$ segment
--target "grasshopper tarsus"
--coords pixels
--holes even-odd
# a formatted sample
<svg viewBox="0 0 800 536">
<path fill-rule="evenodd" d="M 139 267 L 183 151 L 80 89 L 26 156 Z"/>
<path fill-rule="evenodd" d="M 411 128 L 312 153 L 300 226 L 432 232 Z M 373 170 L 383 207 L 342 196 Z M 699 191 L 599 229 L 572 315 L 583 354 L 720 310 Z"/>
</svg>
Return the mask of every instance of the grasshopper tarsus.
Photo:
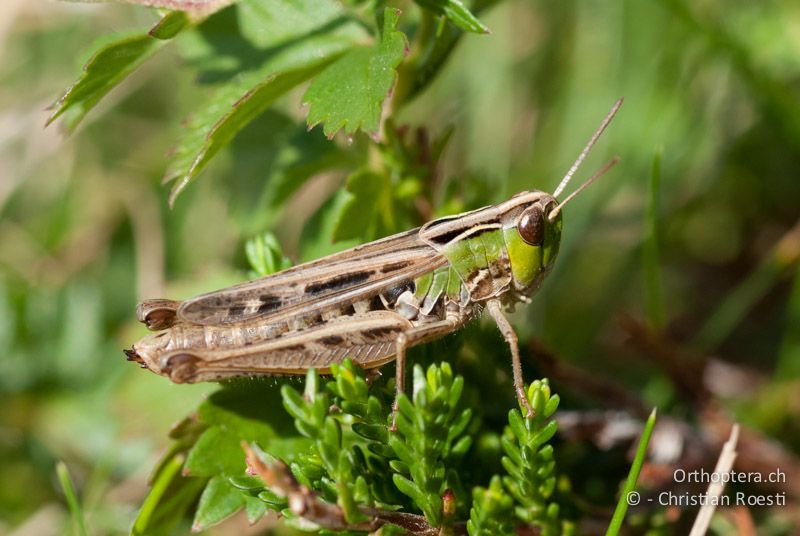
<svg viewBox="0 0 800 536">
<path fill-rule="evenodd" d="M 380 369 L 376 368 L 369 369 L 364 369 L 365 381 L 368 387 L 371 387 L 373 383 L 379 379 L 382 375 Z"/>
</svg>

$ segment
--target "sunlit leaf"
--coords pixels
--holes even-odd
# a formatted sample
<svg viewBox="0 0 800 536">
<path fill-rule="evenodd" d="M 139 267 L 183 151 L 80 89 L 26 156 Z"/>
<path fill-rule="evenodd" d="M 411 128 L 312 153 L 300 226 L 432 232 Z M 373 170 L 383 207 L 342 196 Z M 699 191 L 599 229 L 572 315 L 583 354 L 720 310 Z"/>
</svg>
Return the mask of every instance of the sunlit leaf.
<svg viewBox="0 0 800 536">
<path fill-rule="evenodd" d="M 360 129 L 373 134 L 378 131 L 381 118 L 381 105 L 388 95 L 396 78 L 396 68 L 404 57 L 407 47 L 405 35 L 396 29 L 399 17 L 399 10 L 387 9 L 384 14 L 383 30 L 377 44 L 355 48 L 329 67 L 314 80 L 304 96 L 304 102 L 309 105 L 308 124 L 312 127 L 322 123 L 325 135 L 331 137 L 341 130 L 350 135 Z"/>
<path fill-rule="evenodd" d="M 291 266 L 291 260 L 283 255 L 280 244 L 274 234 L 270 233 L 265 233 L 247 241 L 245 245 L 245 253 L 250 265 L 257 277 L 262 277 L 287 268 Z"/>
<path fill-rule="evenodd" d="M 340 6 L 330 0 L 302 0 L 298 2 L 279 0 L 267 3 L 251 0 L 244 2 L 211 18 L 198 28 L 199 38 L 190 47 L 194 61 L 207 69 L 206 77 L 225 81 L 211 97 L 206 105 L 188 119 L 182 138 L 175 149 L 164 180 L 175 182 L 170 195 L 171 203 L 221 149 L 227 145 L 241 130 L 272 105 L 276 99 L 313 76 L 365 37 L 364 29 L 345 16 Z M 227 29 L 234 23 L 241 29 L 241 34 L 232 34 Z M 234 69 L 235 77 L 225 74 L 229 68 Z"/>
<path fill-rule="evenodd" d="M 265 80 L 254 84 L 251 76 L 229 86 L 217 95 L 205 110 L 192 119 L 192 123 L 187 128 L 187 134 L 177 149 L 165 180 L 178 179 L 170 192 L 169 203 L 173 204 L 178 195 L 221 149 L 229 143 L 240 130 L 265 110 L 279 97 L 314 75 L 330 61 L 323 60 L 306 67 L 270 76 Z M 242 95 L 231 103 L 231 98 L 236 95 Z"/>
<path fill-rule="evenodd" d="M 63 115 L 63 124 L 67 130 L 73 130 L 85 116 L 101 99 L 155 52 L 189 25 L 189 20 L 185 13 L 178 11 L 173 11 L 164 16 L 148 33 L 133 35 L 119 39 L 100 48 L 85 65 L 81 76 L 63 95 L 54 105 L 54 110 L 47 121 L 48 125 Z"/>
</svg>

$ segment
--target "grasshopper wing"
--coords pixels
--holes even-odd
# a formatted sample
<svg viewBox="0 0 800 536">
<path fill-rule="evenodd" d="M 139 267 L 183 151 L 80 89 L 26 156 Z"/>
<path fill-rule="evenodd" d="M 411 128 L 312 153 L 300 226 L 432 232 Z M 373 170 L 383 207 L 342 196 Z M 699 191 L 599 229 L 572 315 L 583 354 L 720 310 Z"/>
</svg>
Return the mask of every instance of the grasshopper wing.
<svg viewBox="0 0 800 536">
<path fill-rule="evenodd" d="M 343 308 L 392 288 L 445 264 L 447 260 L 432 247 L 421 240 L 416 229 L 347 250 L 258 279 L 197 297 L 183 302 L 177 309 L 178 320 L 194 324 L 207 325 L 235 324 L 255 320 L 266 322 L 279 322 L 295 317 L 337 308 Z"/>
<path fill-rule="evenodd" d="M 367 315 L 340 318 L 304 331 L 296 332 L 271 340 L 248 346 L 209 350 L 192 349 L 172 351 L 149 363 L 148 367 L 155 372 L 168 376 L 176 383 L 191 383 L 252 375 L 301 374 L 313 367 L 325 374 L 333 363 L 340 363 L 347 355 L 361 366 L 367 368 L 377 367 L 392 359 L 396 352 L 396 337 L 412 327 L 408 320 L 392 312 L 378 311 Z"/>
</svg>

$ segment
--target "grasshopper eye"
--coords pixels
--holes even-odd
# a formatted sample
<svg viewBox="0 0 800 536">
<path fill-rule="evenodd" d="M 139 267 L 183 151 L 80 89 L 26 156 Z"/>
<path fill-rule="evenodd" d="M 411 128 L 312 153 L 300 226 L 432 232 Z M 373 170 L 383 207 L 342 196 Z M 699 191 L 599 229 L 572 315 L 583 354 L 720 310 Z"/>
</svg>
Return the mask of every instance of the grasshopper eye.
<svg viewBox="0 0 800 536">
<path fill-rule="evenodd" d="M 544 240 L 544 233 L 545 229 L 544 214 L 542 210 L 537 204 L 527 209 L 521 216 L 517 228 L 522 239 L 528 244 L 534 246 L 540 246 Z"/>
</svg>

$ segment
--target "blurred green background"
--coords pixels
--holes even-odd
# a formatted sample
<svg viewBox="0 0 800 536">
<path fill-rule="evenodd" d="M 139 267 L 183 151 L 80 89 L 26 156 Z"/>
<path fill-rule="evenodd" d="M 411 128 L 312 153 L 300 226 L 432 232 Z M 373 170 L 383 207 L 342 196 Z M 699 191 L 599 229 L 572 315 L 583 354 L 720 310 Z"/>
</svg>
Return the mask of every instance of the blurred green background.
<svg viewBox="0 0 800 536">
<path fill-rule="evenodd" d="M 497 202 L 522 189 L 553 189 L 611 104 L 622 95 L 626 103 L 580 175 L 617 153 L 621 164 L 566 209 L 564 242 L 557 267 L 534 302 L 514 317 L 522 338 L 540 341 L 561 359 L 598 377 L 610 378 L 666 413 L 694 423 L 693 406 L 682 397 L 673 372 L 634 343 L 620 313 L 654 329 L 666 346 L 699 362 L 710 355 L 721 368 L 705 367 L 705 374 L 735 374 L 705 381 L 715 401 L 758 434 L 775 440 L 794 464 L 800 448 L 800 3 L 791 1 L 655 0 L 596 1 L 508 0 L 481 16 L 493 34 L 466 36 L 439 78 L 402 113 L 398 121 L 440 132 L 451 125 L 455 131 L 440 171 L 453 196 L 444 196 L 436 213 Z M 199 79 L 178 45 L 166 49 L 114 90 L 71 136 L 61 135 L 57 124 L 45 129 L 46 109 L 76 77 L 98 38 L 108 33 L 150 27 L 157 14 L 135 6 L 4 0 L 0 5 L 0 533 L 59 534 L 69 530 L 69 516 L 55 476 L 55 462 L 65 460 L 79 490 L 90 526 L 97 535 L 126 532 L 147 489 L 146 475 L 167 445 L 166 430 L 215 386 L 178 386 L 125 362 L 121 352 L 144 333 L 133 312 L 142 297 L 186 297 L 245 279 L 244 240 L 271 229 L 296 261 L 319 251 L 299 238 L 304 221 L 339 186 L 348 169 L 343 164 L 309 182 L 277 211 L 252 200 L 270 187 L 270 160 L 258 122 L 244 132 L 168 210 L 160 180 L 183 119 L 208 95 L 208 80 Z M 581 398 L 580 386 L 555 380 L 555 386 L 575 408 L 599 405 Z M 239 534 L 245 521 L 235 518 L 216 531 Z M 303 116 L 295 101 L 281 103 L 290 118 Z M 528 381 L 543 371 L 533 364 L 526 373 Z M 497 405 L 504 412 L 512 399 L 503 395 Z M 800 521 L 796 505 L 782 513 Z M 797 495 L 800 474 L 788 474 Z M 308 138 L 324 142 L 318 127 Z M 613 492 L 622 472 L 607 483 Z"/>
</svg>

